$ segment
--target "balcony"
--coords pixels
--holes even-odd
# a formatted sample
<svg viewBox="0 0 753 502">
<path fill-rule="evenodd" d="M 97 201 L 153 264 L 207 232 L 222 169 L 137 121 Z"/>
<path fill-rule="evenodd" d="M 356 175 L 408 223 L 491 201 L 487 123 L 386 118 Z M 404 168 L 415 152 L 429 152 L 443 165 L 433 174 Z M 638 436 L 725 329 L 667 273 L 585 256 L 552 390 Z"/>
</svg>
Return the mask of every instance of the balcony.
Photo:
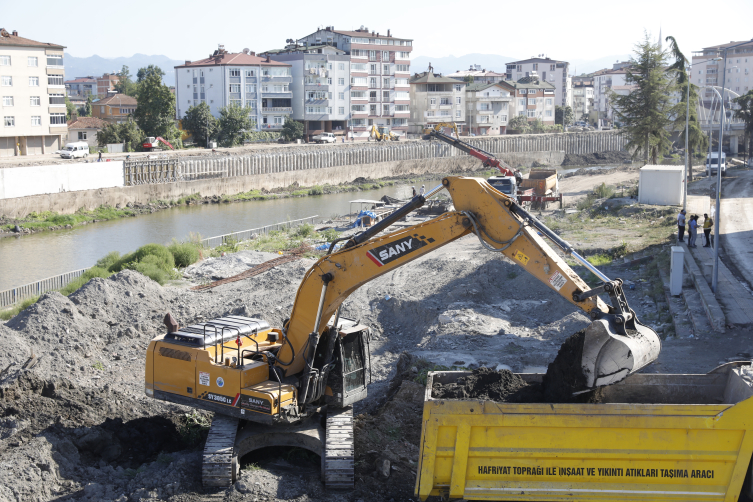
<svg viewBox="0 0 753 502">
<path fill-rule="evenodd" d="M 292 98 L 292 93 L 293 92 L 290 91 L 286 92 L 262 92 L 262 98 L 272 98 L 270 99 L 281 98 L 283 99 L 288 98 Z"/>
<path fill-rule="evenodd" d="M 264 82 L 272 82 L 287 83 L 291 83 L 292 81 L 292 76 L 273 76 L 265 75 L 261 77 L 261 81 Z"/>
<path fill-rule="evenodd" d="M 263 107 L 262 109 L 262 113 L 292 113 L 292 107 Z"/>
<path fill-rule="evenodd" d="M 328 88 L 329 84 L 325 82 L 323 83 L 305 83 L 304 85 L 304 89 L 307 90 L 322 90 L 322 88 Z"/>
<path fill-rule="evenodd" d="M 370 97 L 369 100 L 369 102 L 380 102 L 380 99 L 377 97 Z"/>
<path fill-rule="evenodd" d="M 261 130 L 278 130 L 282 129 L 283 125 L 284 124 L 261 124 L 260 129 Z"/>
<path fill-rule="evenodd" d="M 307 104 L 316 105 L 325 105 L 328 100 L 328 98 L 310 98 L 305 100 L 306 105 Z"/>
<path fill-rule="evenodd" d="M 452 104 L 440 104 L 439 107 L 440 110 L 451 110 L 452 108 Z"/>
</svg>

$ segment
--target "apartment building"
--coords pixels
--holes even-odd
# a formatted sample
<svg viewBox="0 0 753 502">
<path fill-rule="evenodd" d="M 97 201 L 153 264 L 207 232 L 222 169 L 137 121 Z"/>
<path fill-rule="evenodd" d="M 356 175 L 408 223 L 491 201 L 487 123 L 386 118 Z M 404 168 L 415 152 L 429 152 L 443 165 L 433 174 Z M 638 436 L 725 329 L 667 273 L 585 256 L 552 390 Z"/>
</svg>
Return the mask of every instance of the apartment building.
<svg viewBox="0 0 753 502">
<path fill-rule="evenodd" d="M 196 61 L 185 61 L 184 65 L 175 66 L 176 84 L 175 88 L 176 102 L 176 118 L 181 120 L 191 106 L 204 102 L 208 104 L 213 115 L 219 117 L 221 108 L 231 105 L 250 107 L 257 130 L 279 131 L 288 117 L 292 114 L 292 65 L 274 60 L 269 57 L 261 57 L 245 48 L 242 53 L 230 53 L 221 46 L 206 58 Z"/>
<path fill-rule="evenodd" d="M 19 36 L 17 31 L 9 32 L 3 29 L 0 33 L 0 93 L 2 97 L 2 125 L 0 131 L 0 157 L 51 153 L 59 149 L 65 143 L 67 136 L 64 73 L 64 46 L 50 43 L 39 42 Z"/>
<path fill-rule="evenodd" d="M 85 77 L 77 77 L 74 79 L 65 81 L 64 83 L 68 97 L 86 97 L 90 95 L 95 96 L 98 94 L 98 89 L 97 78 L 90 76 Z"/>
<path fill-rule="evenodd" d="M 572 106 L 574 121 L 592 121 L 590 115 L 594 107 L 594 77 L 590 76 L 584 77 L 572 77 L 572 88 L 573 102 Z"/>
<path fill-rule="evenodd" d="M 459 132 L 463 132 L 465 124 L 465 93 L 466 83 L 458 80 L 433 73 L 433 69 L 430 66 L 428 71 L 416 74 L 410 81 L 410 109 L 409 132 L 413 134 L 420 134 L 425 127 L 431 127 L 441 122 L 454 122 L 457 126 Z"/>
<path fill-rule="evenodd" d="M 546 57 L 540 56 L 524 60 L 508 63 L 506 67 L 507 80 L 519 81 L 522 78 L 529 76 L 534 72 L 538 75 L 541 81 L 551 83 L 555 88 L 555 98 L 556 105 L 565 106 L 572 106 L 572 82 L 569 73 L 569 62 L 554 60 Z"/>
<path fill-rule="evenodd" d="M 513 109 L 511 105 L 515 95 L 515 86 L 505 81 L 489 83 L 475 82 L 466 86 L 465 91 L 467 110 L 466 120 L 469 133 L 477 136 L 486 135 L 498 135 L 505 134 L 509 118 L 511 118 Z"/>
<path fill-rule="evenodd" d="M 343 50 L 350 58 L 350 96 L 351 116 L 348 127 L 350 135 L 356 140 L 367 140 L 372 126 L 386 126 L 399 136 L 407 134 L 410 114 L 410 54 L 412 50 L 412 39 L 393 37 L 389 29 L 385 35 L 370 30 L 363 26 L 353 31 L 337 30 L 333 26 L 329 26 L 297 40 L 297 44 L 310 45 L 328 45 Z"/>
<path fill-rule="evenodd" d="M 709 47 L 693 52 L 692 57 L 691 79 L 692 83 L 700 87 L 709 86 L 705 89 L 701 89 L 700 95 L 707 107 L 715 93 L 710 86 L 717 86 L 721 88 L 723 78 L 724 61 L 709 61 L 712 59 L 723 55 L 723 49 L 743 42 L 733 41 L 727 44 L 722 44 Z M 725 87 L 736 94 L 741 95 L 753 89 L 753 42 L 728 50 L 726 65 L 727 70 Z"/>
<path fill-rule="evenodd" d="M 104 97 L 115 91 L 115 86 L 119 81 L 119 76 L 116 74 L 110 74 L 106 73 L 99 77 L 96 78 L 97 84 L 97 90 L 96 94 L 99 96 Z"/>
<path fill-rule="evenodd" d="M 556 89 L 552 83 L 541 80 L 536 72 L 532 70 L 528 76 L 523 77 L 513 84 L 515 88 L 515 97 L 514 106 L 516 115 L 527 116 L 528 121 L 540 120 L 546 125 L 553 125 L 555 120 Z"/>
<path fill-rule="evenodd" d="M 603 125 L 611 124 L 614 119 L 614 111 L 610 100 L 610 96 L 612 91 L 623 93 L 629 91 L 626 81 L 627 67 L 623 66 L 617 69 L 605 69 L 597 71 L 593 74 L 594 84 L 594 106 L 597 112 L 597 120 Z"/>
<path fill-rule="evenodd" d="M 304 123 L 304 140 L 309 141 L 311 137 L 322 132 L 331 132 L 338 136 L 346 136 L 348 132 L 348 122 L 351 116 L 350 95 L 350 56 L 342 50 L 330 45 L 317 45 L 313 46 L 290 44 L 285 49 L 269 51 L 260 54 L 291 65 L 292 82 L 290 88 L 292 92 L 292 118 Z"/>
<path fill-rule="evenodd" d="M 504 73 L 499 73 L 492 71 L 488 71 L 480 66 L 482 65 L 473 65 L 467 70 L 459 70 L 451 74 L 447 75 L 448 77 L 465 81 L 472 80 L 472 83 L 494 83 L 506 81 L 508 76 Z"/>
<path fill-rule="evenodd" d="M 121 123 L 127 120 L 130 115 L 136 111 L 137 101 L 134 97 L 123 94 L 113 94 L 105 98 L 92 102 L 92 116 L 110 123 Z"/>
</svg>

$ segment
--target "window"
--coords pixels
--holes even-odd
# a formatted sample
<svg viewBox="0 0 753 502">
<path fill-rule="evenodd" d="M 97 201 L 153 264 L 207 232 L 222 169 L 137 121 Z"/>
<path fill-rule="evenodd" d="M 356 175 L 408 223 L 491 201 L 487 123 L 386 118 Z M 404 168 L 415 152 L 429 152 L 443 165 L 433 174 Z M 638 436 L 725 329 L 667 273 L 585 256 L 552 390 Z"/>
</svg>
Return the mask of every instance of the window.
<svg viewBox="0 0 753 502">
<path fill-rule="evenodd" d="M 87 132 L 85 131 L 79 131 L 78 134 L 78 139 L 79 141 L 88 139 L 87 138 Z"/>
<path fill-rule="evenodd" d="M 525 116 L 526 114 L 525 110 L 522 110 L 518 112 L 518 115 L 521 116 Z"/>
<path fill-rule="evenodd" d="M 524 107 L 526 104 L 526 100 L 524 99 L 519 99 L 519 106 Z"/>
<path fill-rule="evenodd" d="M 338 92 L 338 99 L 340 100 L 344 100 L 345 98 L 345 93 L 343 92 Z"/>
<path fill-rule="evenodd" d="M 436 105 L 436 98 L 431 98 L 429 99 L 430 105 Z"/>
<path fill-rule="evenodd" d="M 331 111 L 333 110 L 332 107 L 327 107 L 326 110 L 327 110 L 327 114 L 331 114 L 330 115 L 334 112 Z"/>
<path fill-rule="evenodd" d="M 328 63 L 327 66 L 328 70 L 333 70 L 333 65 L 332 63 Z"/>
<path fill-rule="evenodd" d="M 463 88 L 463 85 L 461 84 L 455 84 L 454 86 L 454 90 L 457 92 L 461 92 Z"/>
<path fill-rule="evenodd" d="M 390 87 L 390 78 L 383 78 L 383 87 Z"/>
<path fill-rule="evenodd" d="M 5 116 L 4 119 L 4 126 L 7 127 L 14 127 L 15 125 L 15 117 L 11 116 Z"/>
<path fill-rule="evenodd" d="M 255 75 L 255 70 L 245 70 L 245 76 L 248 77 L 254 77 Z"/>
<path fill-rule="evenodd" d="M 375 77 L 371 77 L 369 80 L 370 87 L 374 88 L 377 87 L 377 80 Z"/>
<path fill-rule="evenodd" d="M 360 112 L 366 112 L 366 105 L 360 104 L 362 105 L 351 105 L 351 111 L 355 113 Z"/>
<path fill-rule="evenodd" d="M 367 77 L 351 77 L 351 85 L 361 85 L 363 86 L 367 85 Z"/>
<path fill-rule="evenodd" d="M 39 77 L 29 77 L 29 86 L 35 86 L 33 87 L 39 86 Z"/>
<path fill-rule="evenodd" d="M 256 91 L 256 85 L 254 84 L 246 84 L 245 87 L 245 92 L 248 93 L 255 93 Z"/>
<path fill-rule="evenodd" d="M 365 72 L 366 70 L 366 64 L 364 63 L 352 63 L 351 66 L 351 71 L 354 72 Z M 355 52 L 355 49 L 354 51 L 351 52 Z"/>
<path fill-rule="evenodd" d="M 410 99 L 409 94 L 409 92 L 405 91 L 399 91 L 395 92 L 395 100 L 408 100 Z"/>
<path fill-rule="evenodd" d="M 41 116 L 31 116 L 31 126 L 41 126 Z"/>
<path fill-rule="evenodd" d="M 64 86 L 64 77 L 61 75 L 48 75 L 48 85 L 53 86 Z"/>
<path fill-rule="evenodd" d="M 351 91 L 351 99 L 366 99 L 366 91 Z"/>
<path fill-rule="evenodd" d="M 382 51 L 382 61 L 389 61 L 389 52 L 387 51 Z"/>
<path fill-rule="evenodd" d="M 536 98 L 528 98 L 528 105 L 536 105 Z"/>
<path fill-rule="evenodd" d="M 10 76 L 2 76 L 2 86 L 12 86 L 12 77 Z"/>
<path fill-rule="evenodd" d="M 382 91 L 382 94 L 383 100 L 389 100 L 390 98 L 390 91 Z"/>
<path fill-rule="evenodd" d="M 229 70 L 229 76 L 232 77 L 240 77 L 240 69 L 236 68 L 233 68 Z"/>
<path fill-rule="evenodd" d="M 383 74 L 385 75 L 389 75 L 390 73 L 390 65 L 388 64 L 383 64 Z"/>
<path fill-rule="evenodd" d="M 548 117 L 552 117 L 553 112 L 551 111 L 553 110 L 546 110 L 545 112 L 545 116 Z"/>
<path fill-rule="evenodd" d="M 441 116 L 448 116 L 450 115 L 450 111 L 448 110 L 441 110 L 440 113 Z"/>
<path fill-rule="evenodd" d="M 528 110 L 527 112 L 529 118 L 535 117 L 536 115 L 536 111 L 534 110 Z"/>
<path fill-rule="evenodd" d="M 29 67 L 38 67 L 38 57 L 28 57 L 27 59 L 28 63 L 27 63 Z"/>
<path fill-rule="evenodd" d="M 442 97 L 440 101 L 440 105 L 450 105 L 450 98 L 446 97 Z"/>
<path fill-rule="evenodd" d="M 377 113 L 377 105 L 372 104 L 370 107 L 369 114 L 372 115 L 376 115 Z"/>
<path fill-rule="evenodd" d="M 62 66 L 64 65 L 63 60 L 63 56 L 61 55 L 47 55 L 47 66 Z"/>
<path fill-rule="evenodd" d="M 373 61 L 376 60 L 376 51 L 372 50 L 371 50 L 367 52 L 369 52 L 369 59 Z"/>
<path fill-rule="evenodd" d="M 361 127 L 365 126 L 366 122 L 365 119 L 361 119 L 363 118 L 359 119 L 352 119 L 352 125 L 356 127 Z"/>
<path fill-rule="evenodd" d="M 372 74 L 376 74 L 377 72 L 377 65 L 375 64 L 370 64 L 370 73 Z"/>
<path fill-rule="evenodd" d="M 332 85 L 333 81 L 333 79 L 331 78 L 327 78 L 327 83 L 328 85 Z"/>
<path fill-rule="evenodd" d="M 548 106 L 552 106 L 553 102 L 553 99 L 551 98 L 546 98 L 545 101 L 545 105 Z"/>
<path fill-rule="evenodd" d="M 49 94 L 49 104 L 52 105 L 65 105 L 65 95 L 63 94 Z"/>
<path fill-rule="evenodd" d="M 525 89 L 520 89 L 519 92 L 520 95 L 525 95 L 527 92 L 527 90 Z"/>
<path fill-rule="evenodd" d="M 10 66 L 11 64 L 11 56 L 7 55 L 2 55 L 4 56 L 0 56 L 0 66 Z"/>
<path fill-rule="evenodd" d="M 555 71 L 555 64 L 550 64 L 550 71 Z"/>
<path fill-rule="evenodd" d="M 507 115 L 501 115 L 500 118 L 501 121 L 505 123 L 507 122 Z"/>
<path fill-rule="evenodd" d="M 457 119 L 458 118 L 461 118 L 461 111 L 459 110 L 457 110 L 455 115 Z"/>
<path fill-rule="evenodd" d="M 410 53 L 408 52 L 399 52 L 399 55 L 400 59 L 409 59 L 410 57 Z"/>
<path fill-rule="evenodd" d="M 345 114 L 345 107 L 338 107 L 338 114 L 341 115 Z"/>
<path fill-rule="evenodd" d="M 338 85 L 342 86 L 345 85 L 345 79 L 343 77 L 339 77 L 341 78 L 338 78 Z"/>
<path fill-rule="evenodd" d="M 461 103 L 461 97 L 456 97 L 456 104 L 460 105 Z"/>
<path fill-rule="evenodd" d="M 31 96 L 30 99 L 30 106 L 41 106 L 41 101 L 40 96 Z"/>
<path fill-rule="evenodd" d="M 395 105 L 395 112 L 409 112 L 409 105 Z"/>
<path fill-rule="evenodd" d="M 384 104 L 383 107 L 383 114 L 385 115 L 389 115 L 390 111 L 390 105 L 388 104 Z"/>
<path fill-rule="evenodd" d="M 436 114 L 435 113 L 432 109 L 431 111 L 427 111 L 426 114 L 427 117 L 432 117 Z"/>
<path fill-rule="evenodd" d="M 533 65 L 533 71 L 537 71 L 538 69 L 538 65 L 539 64 L 535 63 Z"/>
<path fill-rule="evenodd" d="M 273 123 L 278 125 L 282 125 L 283 123 L 283 117 L 281 116 L 274 116 L 273 119 Z"/>
<path fill-rule="evenodd" d="M 240 84 L 229 84 L 229 92 L 232 93 L 239 93 L 241 92 L 241 88 Z"/>
<path fill-rule="evenodd" d="M 338 70 L 343 71 L 345 70 L 345 64 L 343 63 L 339 63 L 338 66 Z"/>
<path fill-rule="evenodd" d="M 14 101 L 12 96 L 3 96 L 3 106 L 9 106 L 7 107 L 14 106 Z"/>
<path fill-rule="evenodd" d="M 409 65 L 400 64 L 396 64 L 398 65 L 395 65 L 395 71 L 398 72 L 409 72 Z"/>
</svg>

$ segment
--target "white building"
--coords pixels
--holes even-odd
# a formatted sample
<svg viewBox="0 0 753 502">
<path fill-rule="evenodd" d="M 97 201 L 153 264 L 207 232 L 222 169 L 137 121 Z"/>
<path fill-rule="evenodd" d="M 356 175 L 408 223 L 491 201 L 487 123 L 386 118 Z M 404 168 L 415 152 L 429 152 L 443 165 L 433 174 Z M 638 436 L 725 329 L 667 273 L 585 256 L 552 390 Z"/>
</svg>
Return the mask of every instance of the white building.
<svg viewBox="0 0 753 502">
<path fill-rule="evenodd" d="M 447 75 L 447 77 L 454 78 L 460 80 L 466 81 L 472 78 L 472 83 L 493 83 L 502 82 L 507 79 L 507 75 L 504 73 L 499 73 L 492 71 L 488 71 L 480 66 L 482 65 L 473 65 L 467 70 L 457 71 L 451 74 Z"/>
<path fill-rule="evenodd" d="M 246 49 L 241 53 L 229 53 L 222 46 L 207 58 L 193 62 L 187 61 L 182 65 L 175 67 L 176 83 L 176 118 L 181 119 L 191 106 L 204 102 L 208 104 L 213 115 L 219 118 L 221 108 L 231 105 L 250 107 L 258 130 L 279 131 L 288 117 L 292 114 L 292 92 L 290 88 L 292 79 L 291 64 L 260 57 Z"/>
<path fill-rule="evenodd" d="M 594 77 L 573 77 L 572 88 L 573 103 L 572 106 L 574 121 L 583 121 L 591 122 L 590 114 L 594 108 L 595 95 L 594 92 Z"/>
<path fill-rule="evenodd" d="M 534 57 L 529 59 L 507 63 L 506 68 L 507 80 L 519 81 L 522 78 L 530 76 L 532 72 L 536 72 L 542 82 L 546 82 L 552 84 L 555 89 L 555 104 L 561 106 L 572 106 L 572 84 L 571 77 L 569 73 L 569 63 L 564 61 L 559 61 L 544 57 Z"/>
<path fill-rule="evenodd" d="M 431 127 L 441 122 L 453 122 L 458 126 L 458 131 L 462 132 L 465 121 L 465 82 L 433 73 L 431 66 L 428 71 L 417 74 L 410 80 L 410 116 L 409 127 L 411 133 L 420 134 L 425 127 Z"/>
<path fill-rule="evenodd" d="M 386 34 L 376 33 L 363 26 L 355 31 L 336 30 L 332 25 L 299 39 L 295 43 L 312 46 L 327 45 L 343 50 L 350 58 L 350 95 L 351 117 L 349 123 L 349 133 L 357 140 L 368 140 L 371 126 L 387 126 L 398 136 L 407 134 L 410 102 L 410 54 L 412 50 L 412 40 L 392 36 L 389 29 Z"/>
<path fill-rule="evenodd" d="M 726 81 L 726 88 L 740 95 L 744 94 L 753 89 L 753 41 L 749 44 L 728 50 L 726 65 L 727 70 Z M 693 52 L 692 58 L 691 79 L 692 83 L 700 87 L 707 86 L 722 86 L 722 73 L 725 61 L 710 61 L 711 59 L 722 56 L 722 49 L 742 42 L 733 42 L 722 44 L 705 48 L 700 51 Z M 703 101 L 707 103 L 711 101 L 713 94 L 712 89 L 707 89 L 700 92 Z"/>
<path fill-rule="evenodd" d="M 594 106 L 598 113 L 598 119 L 604 125 L 611 124 L 614 119 L 614 114 L 612 105 L 609 98 L 612 91 L 618 92 L 621 94 L 625 93 L 629 90 L 626 84 L 626 69 L 624 67 L 619 69 L 603 70 L 598 71 L 593 74 L 594 82 Z"/>
<path fill-rule="evenodd" d="M 67 137 L 64 73 L 64 46 L 40 42 L 20 37 L 16 31 L 10 33 L 3 29 L 0 33 L 0 93 L 2 97 L 2 123 L 0 131 L 0 157 L 51 153 L 61 148 Z"/>
<path fill-rule="evenodd" d="M 292 118 L 304 123 L 304 138 L 308 141 L 313 136 L 323 132 L 332 132 L 337 136 L 346 136 L 351 112 L 350 108 L 350 57 L 342 50 L 330 45 L 309 46 L 293 44 L 281 50 L 267 51 L 260 56 L 268 56 L 278 61 L 290 64 L 292 72 L 292 82 L 290 87 L 293 94 L 292 103 Z"/>
<path fill-rule="evenodd" d="M 466 120 L 469 133 L 475 135 L 497 135 L 506 134 L 507 122 L 513 117 L 513 108 L 511 104 L 515 94 L 515 87 L 509 83 L 505 82 L 486 83 L 482 82 L 475 82 L 467 85 L 465 89 L 467 110 L 467 116 Z"/>
</svg>

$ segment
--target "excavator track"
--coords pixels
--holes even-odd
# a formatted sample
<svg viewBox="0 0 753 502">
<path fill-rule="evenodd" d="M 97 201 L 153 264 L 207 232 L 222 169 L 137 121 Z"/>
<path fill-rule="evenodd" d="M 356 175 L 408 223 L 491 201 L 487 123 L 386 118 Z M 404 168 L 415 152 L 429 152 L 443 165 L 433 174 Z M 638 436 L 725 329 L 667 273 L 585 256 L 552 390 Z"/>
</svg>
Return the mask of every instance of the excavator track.
<svg viewBox="0 0 753 502">
<path fill-rule="evenodd" d="M 230 487 L 236 480 L 238 467 L 235 443 L 239 420 L 235 418 L 216 414 L 213 419 L 204 448 L 202 468 L 202 482 L 204 487 Z"/>
<path fill-rule="evenodd" d="M 327 413 L 326 424 L 326 436 L 322 461 L 323 478 L 326 487 L 330 489 L 347 489 L 352 490 L 354 486 L 354 449 L 353 412 L 352 406 Z"/>
</svg>

